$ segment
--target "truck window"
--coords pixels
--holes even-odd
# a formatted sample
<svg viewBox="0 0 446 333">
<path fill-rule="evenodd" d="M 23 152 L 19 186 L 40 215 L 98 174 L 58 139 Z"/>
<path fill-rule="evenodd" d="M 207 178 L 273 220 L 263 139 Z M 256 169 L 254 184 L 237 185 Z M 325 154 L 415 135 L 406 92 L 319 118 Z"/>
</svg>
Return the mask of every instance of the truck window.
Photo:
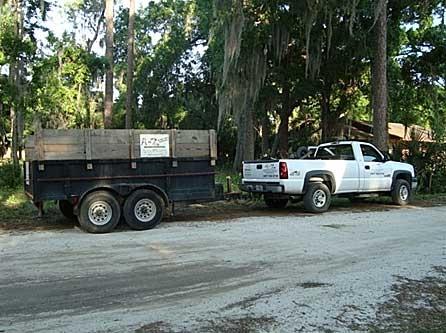
<svg viewBox="0 0 446 333">
<path fill-rule="evenodd" d="M 352 146 L 349 144 L 342 144 L 338 145 L 334 145 L 321 147 L 319 148 L 315 157 L 316 159 L 331 160 L 355 160 Z"/>
<path fill-rule="evenodd" d="M 381 155 L 376 149 L 371 146 L 367 145 L 360 145 L 362 153 L 363 154 L 364 162 L 382 162 L 383 160 L 382 156 Z"/>
</svg>

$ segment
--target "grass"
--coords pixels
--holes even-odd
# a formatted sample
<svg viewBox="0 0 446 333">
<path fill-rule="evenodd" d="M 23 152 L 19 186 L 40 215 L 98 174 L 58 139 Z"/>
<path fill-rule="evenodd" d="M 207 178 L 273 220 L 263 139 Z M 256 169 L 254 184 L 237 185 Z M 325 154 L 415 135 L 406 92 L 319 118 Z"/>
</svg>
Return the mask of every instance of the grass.
<svg viewBox="0 0 446 333">
<path fill-rule="evenodd" d="M 36 209 L 29 198 L 25 194 L 22 187 L 18 187 L 13 189 L 9 188 L 0 188 L 0 221 L 3 221 L 11 219 L 26 219 L 33 218 L 37 213 Z M 45 202 L 45 211 L 52 211 L 57 207 L 53 202 Z"/>
<path fill-rule="evenodd" d="M 231 179 L 232 188 L 232 192 L 240 192 L 239 185 L 241 181 L 241 174 L 229 168 L 225 167 L 219 167 L 221 168 L 217 168 L 216 178 L 216 182 L 224 185 L 225 192 L 227 192 L 227 177 L 230 177 Z"/>
</svg>

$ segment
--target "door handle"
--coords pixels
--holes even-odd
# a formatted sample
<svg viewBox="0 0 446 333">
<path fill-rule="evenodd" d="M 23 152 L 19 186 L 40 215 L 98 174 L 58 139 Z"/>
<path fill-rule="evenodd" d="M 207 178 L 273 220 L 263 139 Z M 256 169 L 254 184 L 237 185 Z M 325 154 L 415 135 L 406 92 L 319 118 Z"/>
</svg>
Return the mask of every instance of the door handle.
<svg viewBox="0 0 446 333">
<path fill-rule="evenodd" d="M 365 168 L 366 170 L 370 170 L 370 166 L 368 165 L 366 165 Z"/>
</svg>

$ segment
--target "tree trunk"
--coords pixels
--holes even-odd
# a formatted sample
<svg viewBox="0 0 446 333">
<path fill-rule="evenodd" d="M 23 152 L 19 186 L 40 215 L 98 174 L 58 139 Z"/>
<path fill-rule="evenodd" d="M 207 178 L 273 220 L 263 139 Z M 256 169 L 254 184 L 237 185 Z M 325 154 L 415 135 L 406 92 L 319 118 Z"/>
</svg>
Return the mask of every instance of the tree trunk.
<svg viewBox="0 0 446 333">
<path fill-rule="evenodd" d="M 10 106 L 10 118 L 11 140 L 11 157 L 13 161 L 14 166 L 17 167 L 19 166 L 18 151 L 19 150 L 18 145 L 18 130 L 17 121 L 18 117 L 17 106 L 17 96 L 15 96 Z M 17 75 L 18 67 L 15 61 L 10 64 L 9 75 L 10 82 L 11 86 L 16 86 Z"/>
<path fill-rule="evenodd" d="M 135 0 L 129 0 L 129 14 L 128 37 L 128 43 L 127 66 L 127 83 L 126 106 L 126 118 L 125 125 L 127 129 L 133 128 L 133 109 L 132 111 L 133 104 L 133 89 L 134 67 L 134 34 L 135 12 Z"/>
<path fill-rule="evenodd" d="M 372 79 L 372 98 L 373 120 L 373 128 L 374 142 L 378 148 L 387 151 L 388 149 L 388 137 L 387 114 L 388 102 L 387 79 L 387 1 L 378 1 L 378 5 L 381 5 L 380 11 L 378 15 L 376 23 L 374 27 L 375 43 L 373 52 L 371 73 Z"/>
<path fill-rule="evenodd" d="M 292 113 L 293 109 L 293 104 L 291 101 L 290 90 L 290 86 L 286 85 L 283 90 L 282 106 L 280 114 L 280 122 L 278 130 L 278 144 L 279 156 L 282 158 L 288 158 L 289 142 L 289 119 Z"/>
<path fill-rule="evenodd" d="M 106 32 L 106 57 L 108 64 L 106 72 L 105 93 L 104 123 L 104 128 L 111 128 L 112 124 L 113 100 L 113 69 L 114 27 L 113 12 L 114 14 L 114 0 L 105 0 Z"/>
<path fill-rule="evenodd" d="M 321 118 L 322 140 L 324 142 L 334 139 L 339 139 L 343 137 L 344 132 L 345 120 L 345 116 L 342 116 L 343 111 L 345 111 L 347 99 L 345 95 L 341 97 L 341 101 L 339 102 L 339 106 L 334 110 L 332 109 L 331 104 L 331 86 L 325 87 L 322 91 L 320 100 L 321 112 Z"/>
<path fill-rule="evenodd" d="M 20 122 L 21 118 L 20 111 L 20 97 L 21 93 L 19 72 L 21 67 L 19 63 L 19 55 L 11 61 L 9 71 L 9 78 L 11 86 L 15 87 L 16 93 L 11 104 L 10 109 L 11 137 L 11 156 L 15 167 L 19 168 L 19 155 L 18 153 L 20 149 Z M 15 0 L 11 3 L 14 15 L 14 34 L 17 38 L 21 38 L 21 8 L 20 1 Z"/>
<path fill-rule="evenodd" d="M 238 119 L 237 143 L 236 150 L 236 155 L 234 160 L 233 169 L 237 171 L 241 170 L 242 161 L 247 160 L 254 160 L 255 151 L 255 138 L 254 131 L 253 108 L 250 102 L 244 112 L 240 112 Z"/>
<path fill-rule="evenodd" d="M 321 109 L 321 116 L 322 142 L 326 142 L 331 135 L 330 130 L 330 100 L 331 94 L 330 89 L 323 89 L 322 92 L 320 101 Z"/>
<path fill-rule="evenodd" d="M 24 128 L 25 126 L 24 121 L 25 98 L 24 100 L 25 93 L 24 89 L 25 89 L 24 83 L 25 73 L 25 68 L 23 59 L 19 59 L 19 63 L 17 75 L 17 86 L 18 96 L 17 119 L 17 139 L 18 157 L 21 161 L 22 158 L 23 146 L 24 139 L 23 141 Z M 19 34 L 22 35 L 22 33 Z"/>
<path fill-rule="evenodd" d="M 262 155 L 267 155 L 270 151 L 269 141 L 269 137 L 271 132 L 271 126 L 270 122 L 268 118 L 268 109 L 270 105 L 270 103 L 266 103 L 265 106 L 264 113 L 261 119 L 262 137 L 261 143 L 262 149 Z"/>
</svg>

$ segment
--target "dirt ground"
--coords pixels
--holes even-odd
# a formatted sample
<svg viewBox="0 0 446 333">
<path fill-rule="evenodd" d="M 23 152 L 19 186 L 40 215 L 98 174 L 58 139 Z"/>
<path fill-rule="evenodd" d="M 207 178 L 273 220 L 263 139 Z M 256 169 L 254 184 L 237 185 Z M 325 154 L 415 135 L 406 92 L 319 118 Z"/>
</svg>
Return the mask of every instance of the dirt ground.
<svg viewBox="0 0 446 333">
<path fill-rule="evenodd" d="M 235 203 L 220 203 L 214 207 L 215 220 L 199 218 L 210 210 L 206 205 L 178 207 L 178 215 L 152 231 L 134 232 L 122 227 L 116 232 L 103 235 L 86 234 L 72 224 L 65 227 L 54 209 L 47 219 L 15 229 L 4 229 L 0 235 L 0 332 L 139 332 L 143 333 L 240 332 L 443 332 L 446 325 L 445 291 L 446 287 L 446 206 L 396 208 L 392 206 L 370 203 L 352 206 L 346 202 L 338 202 L 329 213 L 318 215 L 304 214 L 299 203 L 286 210 L 272 212 L 252 201 L 252 211 L 246 205 L 225 210 L 224 206 Z"/>
<path fill-rule="evenodd" d="M 169 209 L 162 223 L 197 221 L 224 221 L 246 217 L 253 217 L 272 216 L 281 217 L 294 216 L 299 217 L 312 216 L 312 214 L 305 212 L 302 203 L 291 203 L 286 209 L 270 209 L 260 200 L 227 200 L 214 202 L 195 204 L 176 204 L 174 214 Z M 0 233 L 5 232 L 32 231 L 61 230 L 77 228 L 77 223 L 67 220 L 63 217 L 54 203 L 47 203 L 46 215 L 42 218 L 38 218 L 36 209 L 28 202 L 23 212 L 15 214 L 6 218 L 0 217 Z M 368 199 L 363 202 L 357 202 L 353 203 L 346 199 L 335 198 L 329 211 L 340 212 L 352 212 L 385 211 L 399 209 L 401 208 L 390 203 L 387 198 Z M 409 207 L 434 207 L 440 205 L 446 205 L 446 197 L 442 196 L 434 197 L 430 196 L 426 198 L 420 197 L 414 200 Z M 117 232 L 129 229 L 122 220 L 120 225 L 117 229 Z"/>
</svg>

